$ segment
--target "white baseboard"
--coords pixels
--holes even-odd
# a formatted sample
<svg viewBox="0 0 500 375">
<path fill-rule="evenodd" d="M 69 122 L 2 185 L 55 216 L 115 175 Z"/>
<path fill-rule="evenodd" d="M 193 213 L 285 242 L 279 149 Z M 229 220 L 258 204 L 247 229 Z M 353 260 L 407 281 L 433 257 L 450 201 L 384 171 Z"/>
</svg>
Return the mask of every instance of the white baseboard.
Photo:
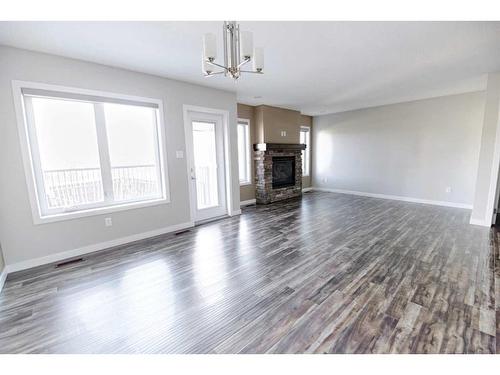
<svg viewBox="0 0 500 375">
<path fill-rule="evenodd" d="M 472 204 L 459 203 L 443 201 L 430 200 L 417 198 L 400 196 L 381 194 L 363 192 L 339 189 L 323 188 L 317 187 L 313 187 L 313 190 L 330 192 L 368 197 L 386 199 L 417 203 L 451 207 L 468 209 L 472 209 Z"/>
<path fill-rule="evenodd" d="M 491 227 L 491 223 L 486 222 L 485 220 L 475 219 L 471 218 L 470 221 L 470 223 L 471 225 L 475 225 L 487 227 Z"/>
<path fill-rule="evenodd" d="M 303 188 L 302 191 L 303 193 L 306 192 L 313 190 L 313 187 L 305 187 L 307 188 Z"/>
<path fill-rule="evenodd" d="M 248 200 L 242 201 L 240 203 L 240 207 L 244 207 L 245 206 L 256 204 L 256 199 L 252 199 Z"/>
<path fill-rule="evenodd" d="M 140 240 L 157 236 L 186 229 L 194 226 L 194 222 L 186 222 L 155 230 L 132 235 L 112 240 L 86 246 L 75 249 L 57 253 L 46 256 L 7 265 L 3 272 L 7 274 L 35 267 L 86 254 L 133 242 Z"/>
<path fill-rule="evenodd" d="M 233 210 L 230 215 L 230 216 L 234 216 L 241 215 L 242 212 L 241 209 L 237 209 L 239 210 Z"/>
<path fill-rule="evenodd" d="M 7 271 L 7 267 L 4 267 L 3 271 L 0 274 L 0 292 L 1 292 L 5 283 L 7 276 L 8 272 Z"/>
</svg>

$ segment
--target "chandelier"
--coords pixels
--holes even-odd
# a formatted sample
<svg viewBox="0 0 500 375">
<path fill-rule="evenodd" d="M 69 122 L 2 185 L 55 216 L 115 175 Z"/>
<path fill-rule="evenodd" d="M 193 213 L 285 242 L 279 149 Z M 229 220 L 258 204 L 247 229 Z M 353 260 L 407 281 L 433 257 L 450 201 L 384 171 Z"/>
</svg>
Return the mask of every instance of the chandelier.
<svg viewBox="0 0 500 375">
<path fill-rule="evenodd" d="M 205 34 L 203 40 L 203 48 L 202 69 L 205 77 L 209 77 L 219 74 L 224 74 L 224 76 L 230 76 L 236 81 L 242 73 L 250 73 L 263 74 L 264 61 L 263 48 L 253 48 L 253 42 L 252 33 L 247 31 L 240 31 L 239 25 L 233 21 L 224 21 L 223 27 L 224 65 L 215 62 L 217 55 L 216 37 L 215 34 L 209 33 Z M 242 68 L 252 61 L 253 70 L 243 70 Z"/>
</svg>

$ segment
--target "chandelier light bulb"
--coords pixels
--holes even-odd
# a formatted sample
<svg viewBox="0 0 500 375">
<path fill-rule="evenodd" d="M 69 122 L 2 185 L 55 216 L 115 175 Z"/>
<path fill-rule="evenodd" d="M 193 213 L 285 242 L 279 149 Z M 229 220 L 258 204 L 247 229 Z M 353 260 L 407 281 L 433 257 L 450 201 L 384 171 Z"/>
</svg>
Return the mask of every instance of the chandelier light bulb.
<svg viewBox="0 0 500 375">
<path fill-rule="evenodd" d="M 203 40 L 203 50 L 204 58 L 208 60 L 212 60 L 213 61 L 217 57 L 216 48 L 217 50 L 216 43 L 216 38 L 215 34 L 209 33 L 208 33 L 204 35 Z"/>
<path fill-rule="evenodd" d="M 264 67 L 264 52 L 263 48 L 257 47 L 256 47 L 254 51 L 253 64 L 253 69 L 258 72 L 262 71 Z"/>
<path fill-rule="evenodd" d="M 240 34 L 240 54 L 241 60 L 249 59 L 252 58 L 253 54 L 253 37 L 251 32 L 245 31 L 241 31 Z"/>
</svg>

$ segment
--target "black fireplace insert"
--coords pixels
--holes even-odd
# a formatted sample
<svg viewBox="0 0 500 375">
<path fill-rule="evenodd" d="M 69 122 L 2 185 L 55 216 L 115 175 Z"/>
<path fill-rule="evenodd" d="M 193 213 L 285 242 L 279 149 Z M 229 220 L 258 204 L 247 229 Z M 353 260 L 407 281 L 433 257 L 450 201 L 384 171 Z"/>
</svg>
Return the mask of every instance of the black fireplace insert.
<svg viewBox="0 0 500 375">
<path fill-rule="evenodd" d="M 273 189 L 286 187 L 295 185 L 295 156 L 289 156 L 283 157 L 272 157 L 272 185 Z"/>
</svg>

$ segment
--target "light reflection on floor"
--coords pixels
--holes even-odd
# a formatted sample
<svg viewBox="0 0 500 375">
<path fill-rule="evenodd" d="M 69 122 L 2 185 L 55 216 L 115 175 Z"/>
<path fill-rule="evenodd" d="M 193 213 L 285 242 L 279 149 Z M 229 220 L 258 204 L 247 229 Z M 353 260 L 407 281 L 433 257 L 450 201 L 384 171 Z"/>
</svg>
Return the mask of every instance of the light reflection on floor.
<svg viewBox="0 0 500 375">
<path fill-rule="evenodd" d="M 222 235 L 218 226 L 213 226 L 209 225 L 199 229 L 196 234 L 195 245 L 193 256 L 193 267 L 196 271 L 194 278 L 197 285 L 198 291 L 208 305 L 215 303 L 224 297 L 224 290 L 227 286 L 227 278 L 224 250 L 224 244 L 222 240 Z"/>
</svg>

